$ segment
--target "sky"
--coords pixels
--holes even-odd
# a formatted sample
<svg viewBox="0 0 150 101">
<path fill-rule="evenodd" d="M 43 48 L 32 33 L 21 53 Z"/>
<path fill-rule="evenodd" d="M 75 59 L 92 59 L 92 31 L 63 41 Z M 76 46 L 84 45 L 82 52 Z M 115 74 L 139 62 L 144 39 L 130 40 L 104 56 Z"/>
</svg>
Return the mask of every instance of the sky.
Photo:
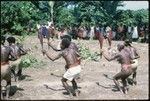
<svg viewBox="0 0 150 101">
<path fill-rule="evenodd" d="M 119 9 L 128 10 L 126 9 L 134 10 L 145 9 L 149 8 L 148 3 L 148 1 L 124 1 L 123 4 L 125 4 L 124 7 L 118 7 L 118 9 Z"/>
</svg>

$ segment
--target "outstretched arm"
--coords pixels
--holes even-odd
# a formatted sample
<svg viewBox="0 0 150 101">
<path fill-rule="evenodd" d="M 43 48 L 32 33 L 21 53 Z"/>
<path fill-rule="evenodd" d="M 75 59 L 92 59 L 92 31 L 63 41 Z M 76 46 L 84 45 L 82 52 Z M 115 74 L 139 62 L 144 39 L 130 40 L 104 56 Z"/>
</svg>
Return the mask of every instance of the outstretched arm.
<svg viewBox="0 0 150 101">
<path fill-rule="evenodd" d="M 140 58 L 138 51 L 135 49 L 135 59 Z"/>
<path fill-rule="evenodd" d="M 54 61 L 58 59 L 62 56 L 62 52 L 58 52 L 60 53 L 54 57 L 46 51 L 44 50 L 42 50 L 43 54 L 47 54 L 46 55 L 50 60 Z"/>
<path fill-rule="evenodd" d="M 9 47 L 10 54 L 10 58 L 8 58 L 12 61 L 18 60 L 17 59 L 17 57 Z"/>
<path fill-rule="evenodd" d="M 21 54 L 22 55 L 23 55 L 27 54 L 27 50 L 26 50 L 22 47 L 20 48 Z"/>
<path fill-rule="evenodd" d="M 106 52 L 102 51 L 102 55 L 104 56 L 106 60 L 110 61 L 114 60 L 119 57 L 119 54 L 117 54 L 111 57 L 107 55 L 109 54 L 106 54 Z"/>
<path fill-rule="evenodd" d="M 27 50 L 25 50 L 21 44 L 17 43 L 18 46 L 21 52 L 21 55 L 23 55 L 27 54 Z"/>
<path fill-rule="evenodd" d="M 48 42 L 48 44 L 53 50 L 58 51 L 62 51 L 59 49 L 57 49 L 54 45 L 53 46 L 51 42 Z"/>
</svg>

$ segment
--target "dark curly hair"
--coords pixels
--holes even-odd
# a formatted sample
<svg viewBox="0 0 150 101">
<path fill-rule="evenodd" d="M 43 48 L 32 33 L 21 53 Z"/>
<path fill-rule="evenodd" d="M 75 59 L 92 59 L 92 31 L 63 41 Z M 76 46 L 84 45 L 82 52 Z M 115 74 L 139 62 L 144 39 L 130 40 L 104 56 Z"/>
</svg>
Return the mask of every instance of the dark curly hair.
<svg viewBox="0 0 150 101">
<path fill-rule="evenodd" d="M 16 41 L 16 39 L 15 38 L 11 36 L 12 37 L 8 37 L 7 39 L 8 43 L 15 43 Z"/>
<path fill-rule="evenodd" d="M 124 49 L 124 44 L 120 43 L 118 45 L 117 43 L 117 48 L 120 50 Z"/>
<path fill-rule="evenodd" d="M 66 38 L 70 41 L 72 41 L 72 39 L 70 35 L 65 35 L 61 37 L 61 39 Z"/>
<path fill-rule="evenodd" d="M 61 44 L 65 47 L 63 48 L 68 48 L 71 42 L 71 41 L 66 38 L 63 38 Z"/>
</svg>

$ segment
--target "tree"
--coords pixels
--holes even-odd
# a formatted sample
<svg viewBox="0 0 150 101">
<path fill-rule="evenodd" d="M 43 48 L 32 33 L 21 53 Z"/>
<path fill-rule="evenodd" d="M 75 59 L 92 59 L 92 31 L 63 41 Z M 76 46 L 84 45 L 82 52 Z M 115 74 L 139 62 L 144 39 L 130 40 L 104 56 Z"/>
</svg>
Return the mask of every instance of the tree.
<svg viewBox="0 0 150 101">
<path fill-rule="evenodd" d="M 49 1 L 49 5 L 51 8 L 50 7 L 51 11 L 51 20 L 53 23 L 53 9 L 55 2 L 53 1 Z"/>
<path fill-rule="evenodd" d="M 64 25 L 68 26 L 72 26 L 76 25 L 77 26 L 84 25 L 84 26 L 92 24 L 98 24 L 96 23 L 103 24 L 111 24 L 115 25 L 118 23 L 122 23 L 126 25 L 130 23 L 134 23 L 141 24 L 148 23 L 148 10 L 140 10 L 136 11 L 128 10 L 117 10 L 118 5 L 119 6 L 123 6 L 122 1 L 83 1 L 85 2 L 79 1 L 2 1 L 1 4 L 1 24 L 2 28 L 1 29 L 1 33 L 4 34 L 8 33 L 20 35 L 27 33 L 26 30 L 28 23 L 29 23 L 31 19 L 33 23 L 33 28 L 36 29 L 36 24 L 41 22 L 42 23 L 46 23 L 51 19 L 57 27 L 64 26 Z"/>
<path fill-rule="evenodd" d="M 33 3 L 26 1 L 2 1 L 1 4 L 1 15 L 4 15 L 2 16 L 1 17 L 1 22 L 2 28 L 1 33 L 4 34 L 8 33 L 8 34 L 12 33 L 10 34 L 15 34 L 19 35 L 28 34 L 28 32 L 26 30 L 28 26 L 28 22 L 29 23 L 31 19 L 33 23 L 33 29 L 36 29 L 36 23 L 39 23 L 39 21 L 43 21 L 44 18 L 45 20 L 49 18 L 49 17 L 46 12 L 47 8 L 46 9 L 42 9 L 45 7 L 42 8 L 42 5 L 38 6 L 33 5 Z M 39 7 L 40 9 L 36 8 Z"/>
</svg>

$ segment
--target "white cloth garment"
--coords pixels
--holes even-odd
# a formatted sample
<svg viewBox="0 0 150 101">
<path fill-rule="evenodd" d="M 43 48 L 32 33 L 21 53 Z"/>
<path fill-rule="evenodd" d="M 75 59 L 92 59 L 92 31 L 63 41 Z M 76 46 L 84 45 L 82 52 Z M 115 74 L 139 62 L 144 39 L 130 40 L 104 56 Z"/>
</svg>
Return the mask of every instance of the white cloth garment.
<svg viewBox="0 0 150 101">
<path fill-rule="evenodd" d="M 133 30 L 132 38 L 134 39 L 138 38 L 138 34 L 137 27 L 138 26 L 134 27 L 134 32 Z"/>
<path fill-rule="evenodd" d="M 75 78 L 78 77 L 81 71 L 81 66 L 79 64 L 78 66 L 72 67 L 68 69 L 67 70 L 63 76 L 65 78 L 70 81 L 71 81 Z"/>
</svg>

